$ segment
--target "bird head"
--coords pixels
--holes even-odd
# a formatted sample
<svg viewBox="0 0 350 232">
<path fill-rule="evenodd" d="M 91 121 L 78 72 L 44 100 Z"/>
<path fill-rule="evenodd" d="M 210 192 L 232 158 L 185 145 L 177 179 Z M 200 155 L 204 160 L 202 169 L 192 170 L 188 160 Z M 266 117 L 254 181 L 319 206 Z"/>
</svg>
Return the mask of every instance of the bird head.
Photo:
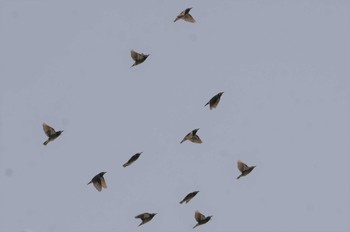
<svg viewBox="0 0 350 232">
<path fill-rule="evenodd" d="M 220 92 L 219 95 L 220 96 L 225 92 Z"/>
</svg>

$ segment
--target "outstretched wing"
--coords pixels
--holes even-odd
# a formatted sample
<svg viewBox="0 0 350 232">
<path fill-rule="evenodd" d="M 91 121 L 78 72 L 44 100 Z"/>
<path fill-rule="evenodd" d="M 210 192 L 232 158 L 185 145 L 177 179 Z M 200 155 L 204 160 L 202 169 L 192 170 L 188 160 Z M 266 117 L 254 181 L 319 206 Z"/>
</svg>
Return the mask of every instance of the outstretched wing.
<svg viewBox="0 0 350 232">
<path fill-rule="evenodd" d="M 43 123 L 43 129 L 46 135 L 49 137 L 55 134 L 56 132 L 54 129 L 45 123 Z"/>
<path fill-rule="evenodd" d="M 143 56 L 135 51 L 133 50 L 131 50 L 131 56 L 134 61 L 138 61 L 143 58 Z"/>
<path fill-rule="evenodd" d="M 201 144 L 202 142 L 202 141 L 198 135 L 195 135 L 191 137 L 193 138 L 189 139 L 194 143 L 196 143 Z"/>
<path fill-rule="evenodd" d="M 101 177 L 100 178 L 101 185 L 103 188 L 107 188 L 106 182 L 103 176 Z"/>
<path fill-rule="evenodd" d="M 190 14 L 186 14 L 183 18 L 185 21 L 193 23 L 196 23 L 196 21 Z"/>
<path fill-rule="evenodd" d="M 248 166 L 244 163 L 242 161 L 238 160 L 237 162 L 237 166 L 240 171 L 242 172 L 248 169 Z"/>
<path fill-rule="evenodd" d="M 195 219 L 198 223 L 199 222 L 205 219 L 205 216 L 202 214 L 197 210 L 195 213 Z"/>
</svg>

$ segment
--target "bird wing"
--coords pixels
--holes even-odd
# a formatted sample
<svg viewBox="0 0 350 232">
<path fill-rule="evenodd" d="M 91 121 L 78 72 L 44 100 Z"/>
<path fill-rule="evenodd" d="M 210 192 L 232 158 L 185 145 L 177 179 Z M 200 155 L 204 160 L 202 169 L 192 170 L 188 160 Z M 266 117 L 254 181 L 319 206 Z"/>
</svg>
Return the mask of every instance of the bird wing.
<svg viewBox="0 0 350 232">
<path fill-rule="evenodd" d="M 196 135 L 196 134 L 199 129 L 199 128 L 192 130 L 191 134 L 192 132 L 192 135 Z"/>
<path fill-rule="evenodd" d="M 184 14 L 183 20 L 188 21 L 186 22 L 196 23 L 196 21 L 190 14 L 186 14 L 185 16 Z"/>
<path fill-rule="evenodd" d="M 240 171 L 242 172 L 248 169 L 248 166 L 244 163 L 242 161 L 238 160 L 237 162 L 237 166 Z"/>
<path fill-rule="evenodd" d="M 107 188 L 106 182 L 103 176 L 101 177 L 100 178 L 101 185 L 103 188 Z"/>
<path fill-rule="evenodd" d="M 56 132 L 54 129 L 45 123 L 43 123 L 43 129 L 46 135 L 49 137 L 55 134 Z"/>
<path fill-rule="evenodd" d="M 195 135 L 191 137 L 193 138 L 189 139 L 194 143 L 196 143 L 201 144 L 202 142 L 202 141 L 198 135 Z"/>
<path fill-rule="evenodd" d="M 189 14 L 189 13 L 192 8 L 191 6 L 190 8 L 188 8 L 182 12 L 184 15 Z"/>
<path fill-rule="evenodd" d="M 102 191 L 102 186 L 100 182 L 101 181 L 93 181 L 93 184 L 96 189 L 100 192 Z"/>
<path fill-rule="evenodd" d="M 199 222 L 205 219 L 205 216 L 202 214 L 197 210 L 195 213 L 195 219 L 198 223 Z"/>
<path fill-rule="evenodd" d="M 137 218 L 144 220 L 146 218 L 150 217 L 149 213 L 144 213 L 140 214 L 134 217 Z"/>
<path fill-rule="evenodd" d="M 135 51 L 133 50 L 131 50 L 131 56 L 134 61 L 138 61 L 138 60 L 142 59 L 143 56 Z"/>
</svg>

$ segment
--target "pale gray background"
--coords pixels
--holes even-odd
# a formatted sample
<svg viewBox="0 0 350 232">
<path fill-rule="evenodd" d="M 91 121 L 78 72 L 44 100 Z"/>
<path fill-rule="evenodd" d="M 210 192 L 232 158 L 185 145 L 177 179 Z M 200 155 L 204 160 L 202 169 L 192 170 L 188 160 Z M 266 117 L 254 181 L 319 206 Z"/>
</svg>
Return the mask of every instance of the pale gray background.
<svg viewBox="0 0 350 232">
<path fill-rule="evenodd" d="M 212 221 L 195 229 L 202 231 L 350 231 L 349 113 L 350 39 L 350 1 L 286 1 L 280 0 L 184 1 L 141 0 L 109 1 L 30 1 L 2 0 L 0 4 L 0 89 L 1 93 L 0 168 L 0 232 L 25 232 L 140 231 L 193 231 L 195 210 L 214 216 Z M 46 147 L 41 144 L 47 139 L 42 129 L 43 121 L 64 132 L 61 137 Z M 102 171 L 106 171 L 107 189 L 100 192 L 87 184 L 93 176 Z M 237 158 L 257 167 L 250 175 L 238 180 Z M 178 13 L 187 7 L 193 7 L 191 12 L 198 23 L 173 22 Z M 188 132 L 197 127 L 204 144 L 179 143 Z M 132 69 L 131 49 L 151 55 L 146 62 Z M 203 105 L 220 90 L 225 92 L 217 109 L 212 111 Z M 158 213 L 151 222 L 141 227 L 134 216 L 145 211 Z M 121 166 L 134 153 L 144 151 L 136 163 L 126 169 Z M 195 190 L 201 191 L 188 205 L 178 203 L 186 194 Z"/>
</svg>

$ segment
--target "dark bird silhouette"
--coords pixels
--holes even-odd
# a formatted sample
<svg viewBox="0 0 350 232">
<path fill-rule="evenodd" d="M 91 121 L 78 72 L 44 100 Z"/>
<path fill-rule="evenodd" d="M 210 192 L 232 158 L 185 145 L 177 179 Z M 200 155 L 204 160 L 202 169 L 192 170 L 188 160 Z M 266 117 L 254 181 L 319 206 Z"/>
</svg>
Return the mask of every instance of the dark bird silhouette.
<svg viewBox="0 0 350 232">
<path fill-rule="evenodd" d="M 131 67 L 135 66 L 144 62 L 150 54 L 137 53 L 136 51 L 132 50 L 131 51 L 131 56 L 132 58 L 135 62 Z"/>
<path fill-rule="evenodd" d="M 175 22 L 180 19 L 184 19 L 182 20 L 193 23 L 197 22 L 195 20 L 189 13 L 192 8 L 191 6 L 191 8 L 187 8 L 187 9 L 182 11 L 176 18 L 174 21 Z"/>
<path fill-rule="evenodd" d="M 106 172 L 102 172 L 93 177 L 91 181 L 86 185 L 90 185 L 88 184 L 93 183 L 94 187 L 100 192 L 102 191 L 102 188 L 107 188 L 106 182 L 103 176 Z"/>
<path fill-rule="evenodd" d="M 142 152 L 138 153 L 137 153 L 130 158 L 124 165 L 123 163 L 123 167 L 126 167 L 130 165 L 137 160 L 142 153 Z"/>
<path fill-rule="evenodd" d="M 140 214 L 134 217 L 137 219 L 138 218 L 142 220 L 142 222 L 137 226 L 140 226 L 152 220 L 152 218 L 158 213 L 144 213 Z"/>
<path fill-rule="evenodd" d="M 191 131 L 191 132 L 186 135 L 180 143 L 182 143 L 187 140 L 192 141 L 190 142 L 201 144 L 202 142 L 199 136 L 196 134 L 199 129 L 200 128 L 196 129 L 195 129 Z"/>
<path fill-rule="evenodd" d="M 246 164 L 239 160 L 237 162 L 237 166 L 239 170 L 241 173 L 241 175 L 236 178 L 239 179 L 240 177 L 248 175 L 256 166 L 252 166 L 250 167 L 246 165 Z"/>
<path fill-rule="evenodd" d="M 198 226 L 201 225 L 202 225 L 208 222 L 213 216 L 208 216 L 206 217 L 197 210 L 195 213 L 195 219 L 197 222 L 197 223 L 193 228 L 193 229 Z"/>
<path fill-rule="evenodd" d="M 194 196 L 195 198 L 196 194 L 200 191 L 196 191 L 192 192 L 186 195 L 182 201 L 180 201 L 180 205 L 181 204 L 185 202 L 186 202 L 186 205 Z"/>
<path fill-rule="evenodd" d="M 221 95 L 225 92 L 221 92 L 219 93 L 210 99 L 205 105 L 206 107 L 209 103 L 210 110 L 212 110 L 212 109 L 217 107 L 220 101 L 221 97 Z"/>
<path fill-rule="evenodd" d="M 43 144 L 43 145 L 47 145 L 50 142 L 54 140 L 58 137 L 60 136 L 63 131 L 57 131 L 57 132 L 51 127 L 45 123 L 42 124 L 43 128 L 43 129 L 45 133 L 48 137 L 48 138 Z"/>
</svg>

